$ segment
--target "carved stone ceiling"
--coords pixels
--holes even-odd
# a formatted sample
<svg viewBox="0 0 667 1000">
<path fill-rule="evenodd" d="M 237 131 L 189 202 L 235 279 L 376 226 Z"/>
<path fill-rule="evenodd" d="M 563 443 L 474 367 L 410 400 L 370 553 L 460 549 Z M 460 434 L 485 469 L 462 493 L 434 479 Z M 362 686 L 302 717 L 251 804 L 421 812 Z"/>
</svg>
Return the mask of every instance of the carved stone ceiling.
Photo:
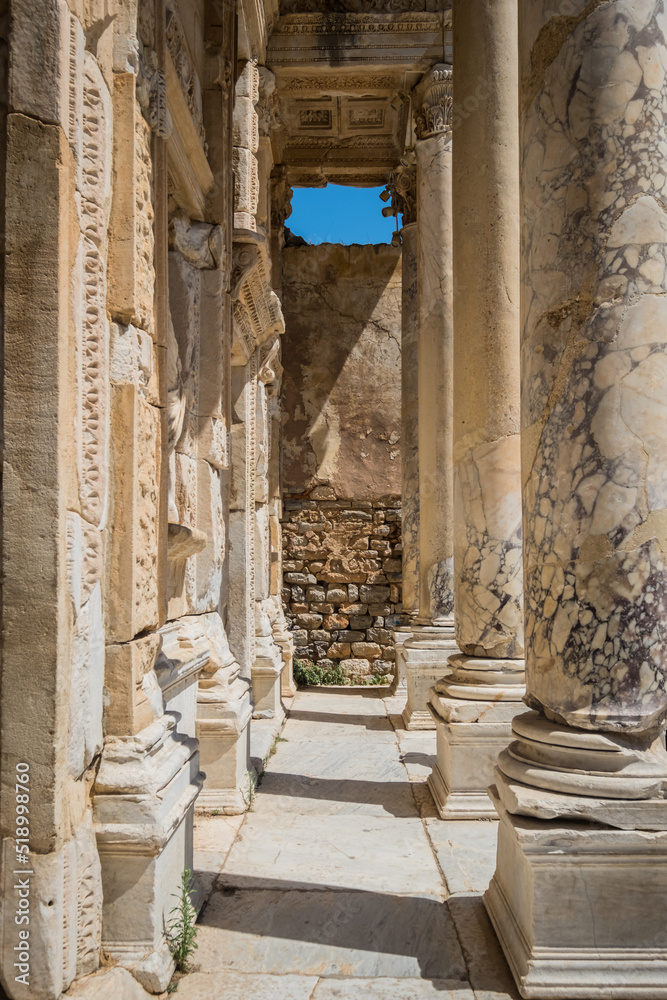
<svg viewBox="0 0 667 1000">
<path fill-rule="evenodd" d="M 410 91 L 434 63 L 451 60 L 451 18 L 448 0 L 281 0 L 279 18 L 269 42 L 266 62 L 276 77 L 272 139 L 276 161 L 286 164 L 291 186 L 323 186 L 326 182 L 359 186 L 384 185 L 409 141 Z"/>
</svg>

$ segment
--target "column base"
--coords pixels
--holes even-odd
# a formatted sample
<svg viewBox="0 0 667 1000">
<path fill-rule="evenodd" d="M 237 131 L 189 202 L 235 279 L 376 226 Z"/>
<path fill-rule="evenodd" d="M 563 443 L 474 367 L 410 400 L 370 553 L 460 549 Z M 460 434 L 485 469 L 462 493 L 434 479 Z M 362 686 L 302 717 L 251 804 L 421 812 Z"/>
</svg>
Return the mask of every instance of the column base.
<svg viewBox="0 0 667 1000">
<path fill-rule="evenodd" d="M 277 646 L 272 637 L 257 637 L 256 654 L 251 674 L 254 706 L 253 711 L 253 718 L 258 719 L 274 718 L 280 721 L 284 718 L 285 714 L 281 699 L 281 679 L 284 668 L 282 650 Z"/>
<path fill-rule="evenodd" d="M 427 782 L 441 819 L 497 819 L 497 812 L 488 795 L 487 788 L 492 779 L 495 762 L 499 753 L 506 748 L 512 737 L 511 720 L 504 722 L 446 722 L 440 713 L 442 708 L 436 710 L 432 706 L 431 710 L 437 733 L 437 761 Z M 515 706 L 515 712 L 521 711 L 524 706 L 520 703 Z M 483 703 L 484 707 L 492 710 L 495 706 Z M 431 695 L 442 702 L 435 693 Z"/>
<path fill-rule="evenodd" d="M 487 793 L 488 786 L 494 779 L 494 769 L 498 755 L 504 751 L 513 738 L 512 721 L 525 707 L 521 699 L 525 691 L 523 660 L 512 661 L 472 658 L 457 654 L 449 658 L 453 676 L 439 680 L 429 694 L 429 705 L 437 730 L 437 762 L 427 781 L 441 819 L 497 819 L 496 811 Z"/>
<path fill-rule="evenodd" d="M 288 634 L 286 637 L 279 635 L 274 636 L 276 644 L 281 648 L 284 666 L 281 675 L 281 697 L 292 698 L 296 695 L 297 689 L 293 674 L 294 645 L 294 641 L 292 636 Z"/>
<path fill-rule="evenodd" d="M 158 994 L 166 989 L 174 970 L 174 962 L 167 943 L 166 932 L 184 868 L 193 868 L 192 837 L 194 804 L 202 784 L 196 740 L 185 737 L 175 731 L 173 717 L 164 716 L 134 737 L 109 739 L 106 743 L 95 787 L 94 802 L 95 829 L 101 866 L 103 899 L 102 950 L 119 964 L 127 968 L 147 991 Z"/>
<path fill-rule="evenodd" d="M 402 715 L 406 730 L 435 730 L 435 722 L 428 706 L 430 690 L 436 682 L 451 672 L 448 662 L 450 656 L 459 652 L 454 635 L 453 621 L 438 625 L 415 625 L 412 636 L 403 644 L 406 671 L 407 703 Z"/>
<path fill-rule="evenodd" d="M 405 662 L 404 645 L 407 640 L 410 639 L 413 633 L 411 626 L 402 626 L 393 632 L 393 639 L 396 653 L 395 668 L 393 679 L 388 691 L 388 696 L 395 696 L 399 694 L 405 694 L 407 697 L 407 676 Z"/>
<path fill-rule="evenodd" d="M 548 821 L 512 815 L 504 807 L 494 787 L 489 792 L 500 817 L 497 870 L 483 900 L 523 999 L 536 1000 L 667 1000 L 667 830 L 657 831 L 612 829 L 601 825 L 556 819 Z"/>
</svg>

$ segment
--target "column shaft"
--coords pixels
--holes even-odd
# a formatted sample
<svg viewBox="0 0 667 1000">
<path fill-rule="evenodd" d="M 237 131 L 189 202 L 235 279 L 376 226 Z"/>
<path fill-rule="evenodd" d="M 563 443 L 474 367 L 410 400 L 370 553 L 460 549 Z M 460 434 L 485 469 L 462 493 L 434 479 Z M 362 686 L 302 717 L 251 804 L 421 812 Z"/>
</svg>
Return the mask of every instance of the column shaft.
<svg viewBox="0 0 667 1000">
<path fill-rule="evenodd" d="M 664 743 L 664 716 L 667 709 L 666 585 L 667 503 L 665 392 L 667 385 L 667 310 L 666 306 L 667 216 L 663 122 L 667 113 L 667 25 L 663 2 L 578 4 L 569 15 L 549 15 L 549 6 L 519 0 L 522 232 L 522 398 L 521 405 L 527 689 L 534 710 L 514 718 L 514 742 L 500 756 L 493 793 L 501 816 L 497 868 L 485 901 L 523 996 L 667 999 L 667 880 L 667 756 Z M 567 909 L 562 906 L 562 886 L 568 886 Z"/>
<path fill-rule="evenodd" d="M 419 521 L 420 515 L 418 417 L 418 360 L 417 225 L 413 222 L 403 226 L 402 235 L 402 415 L 401 442 L 402 476 L 402 600 L 404 613 L 411 616 L 419 611 Z"/>
<path fill-rule="evenodd" d="M 443 623 L 453 618 L 453 487 L 452 464 L 453 366 L 452 201 L 451 132 L 440 131 L 417 142 L 418 214 L 418 417 L 420 528 L 420 618 L 426 623 Z"/>
<path fill-rule="evenodd" d="M 429 697 L 438 732 L 437 762 L 428 781 L 442 819 L 495 817 L 495 810 L 487 794 L 497 756 L 511 740 L 511 719 L 523 707 L 524 681 L 521 551 L 521 489 L 519 419 L 519 223 L 517 17 L 516 0 L 455 0 L 453 9 L 455 86 L 452 157 L 454 308 L 453 384 L 454 555 L 455 629 L 460 651 L 449 658 L 450 674 L 437 682 Z"/>
<path fill-rule="evenodd" d="M 419 505 L 419 611 L 412 637 L 403 644 L 402 657 L 406 669 L 407 703 L 402 716 L 408 729 L 431 729 L 436 726 L 428 703 L 430 687 L 449 671 L 447 660 L 457 649 L 454 637 L 453 606 L 453 481 L 452 458 L 453 366 L 452 195 L 452 145 L 451 141 L 452 75 L 450 66 L 436 65 L 415 90 L 417 183 L 418 415 Z"/>
</svg>

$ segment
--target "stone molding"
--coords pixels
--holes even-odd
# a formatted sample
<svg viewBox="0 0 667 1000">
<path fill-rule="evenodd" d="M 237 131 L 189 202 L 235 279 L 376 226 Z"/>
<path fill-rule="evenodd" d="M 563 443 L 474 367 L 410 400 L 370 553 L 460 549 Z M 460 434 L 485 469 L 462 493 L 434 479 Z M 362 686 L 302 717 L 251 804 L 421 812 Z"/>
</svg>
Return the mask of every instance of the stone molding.
<svg viewBox="0 0 667 1000">
<path fill-rule="evenodd" d="M 416 89 L 415 128 L 418 140 L 422 140 L 438 134 L 444 134 L 449 137 L 452 131 L 453 87 L 453 72 L 451 66 L 440 64 L 433 68 Z"/>
<path fill-rule="evenodd" d="M 416 157 L 413 149 L 407 148 L 398 167 L 391 173 L 385 191 L 380 196 L 384 202 L 391 199 L 391 203 L 382 210 L 383 217 L 402 215 L 404 227 L 417 221 L 417 176 Z"/>
<path fill-rule="evenodd" d="M 326 3 L 327 13 L 378 13 L 382 14 L 395 13 L 430 13 L 450 10 L 452 4 L 447 0 L 330 0 Z M 322 8 L 326 5 L 320 0 L 280 0 L 280 16 L 300 13 L 322 13 Z"/>
</svg>

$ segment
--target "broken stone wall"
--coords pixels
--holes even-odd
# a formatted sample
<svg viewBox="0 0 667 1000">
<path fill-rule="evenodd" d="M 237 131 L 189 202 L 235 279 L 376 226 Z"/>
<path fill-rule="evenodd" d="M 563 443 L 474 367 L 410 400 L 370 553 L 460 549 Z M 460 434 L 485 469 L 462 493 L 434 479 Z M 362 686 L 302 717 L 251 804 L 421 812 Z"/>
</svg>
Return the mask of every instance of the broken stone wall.
<svg viewBox="0 0 667 1000">
<path fill-rule="evenodd" d="M 339 662 L 350 677 L 392 672 L 394 655 L 391 631 L 401 613 L 400 435 L 401 425 L 401 253 L 389 245 L 350 246 L 326 245 L 286 248 L 283 252 L 283 299 L 286 327 L 283 349 L 283 513 L 284 603 L 299 655 L 326 666 Z"/>
<path fill-rule="evenodd" d="M 322 666 L 341 665 L 344 673 L 352 678 L 392 673 L 395 657 L 392 630 L 399 621 L 401 609 L 401 518 L 399 497 L 386 496 L 373 502 L 336 498 L 331 487 L 317 487 L 309 499 L 285 500 L 283 520 L 283 600 L 295 643 L 297 657 L 307 658 Z"/>
</svg>

